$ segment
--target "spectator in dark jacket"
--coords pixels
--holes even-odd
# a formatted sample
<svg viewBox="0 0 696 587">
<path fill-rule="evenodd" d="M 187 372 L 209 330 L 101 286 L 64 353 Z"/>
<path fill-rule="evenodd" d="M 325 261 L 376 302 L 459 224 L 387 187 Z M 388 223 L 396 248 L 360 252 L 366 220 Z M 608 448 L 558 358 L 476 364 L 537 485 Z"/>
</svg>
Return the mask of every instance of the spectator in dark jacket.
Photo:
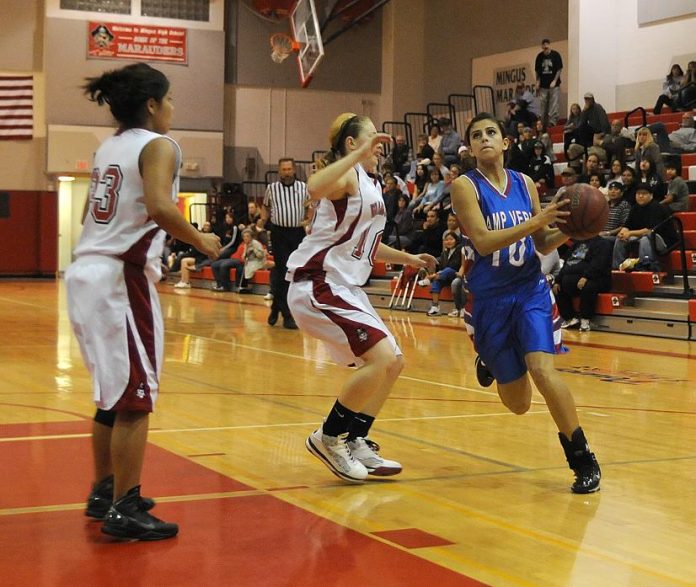
<svg viewBox="0 0 696 587">
<path fill-rule="evenodd" d="M 617 269 L 626 269 L 621 265 L 628 257 L 629 243 L 638 242 L 639 249 L 637 262 L 644 261 L 655 264 L 657 253 L 676 242 L 677 238 L 672 223 L 666 223 L 655 230 L 654 228 L 672 215 L 670 210 L 653 199 L 653 188 L 647 184 L 640 184 L 636 191 L 636 205 L 632 209 L 626 221 L 626 225 L 618 232 L 614 246 L 612 268 Z"/>
<path fill-rule="evenodd" d="M 414 224 L 414 220 L 411 212 L 408 208 L 409 199 L 402 194 L 397 199 L 397 211 L 394 218 L 395 229 L 389 237 L 387 241 L 387 245 L 402 250 L 410 248 L 414 238 L 415 229 Z"/>
<path fill-rule="evenodd" d="M 586 93 L 584 96 L 584 106 L 580 116 L 577 132 L 577 142 L 587 147 L 593 146 L 594 133 L 610 133 L 611 127 L 606 112 L 602 106 L 596 102 L 592 93 Z"/>
<path fill-rule="evenodd" d="M 423 225 L 423 230 L 417 235 L 412 246 L 418 254 L 423 253 L 427 253 L 437 258 L 441 255 L 443 242 L 442 237 L 442 232 L 444 228 L 437 211 L 433 210 L 429 210 L 426 215 L 426 219 Z"/>
<path fill-rule="evenodd" d="M 531 178 L 535 183 L 541 197 L 550 189 L 554 188 L 554 167 L 549 157 L 545 153 L 544 143 L 538 141 L 534 143 L 533 153 L 534 153 L 529 165 L 529 174 Z"/>
<path fill-rule="evenodd" d="M 611 287 L 611 264 L 612 248 L 611 243 L 599 236 L 590 239 L 575 241 L 557 278 L 553 288 L 560 314 L 564 320 L 562 327 L 569 328 L 579 324 L 581 332 L 591 330 L 590 320 L 594 317 L 597 297 L 599 293 L 609 291 Z M 579 318 L 575 313 L 572 302 L 573 297 L 580 295 L 580 309 Z"/>
</svg>

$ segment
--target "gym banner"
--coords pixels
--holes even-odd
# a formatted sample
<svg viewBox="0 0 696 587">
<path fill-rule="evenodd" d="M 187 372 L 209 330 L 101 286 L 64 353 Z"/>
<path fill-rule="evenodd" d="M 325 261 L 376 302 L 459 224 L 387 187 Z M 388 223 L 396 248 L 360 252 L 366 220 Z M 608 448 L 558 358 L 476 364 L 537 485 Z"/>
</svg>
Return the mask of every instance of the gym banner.
<svg viewBox="0 0 696 587">
<path fill-rule="evenodd" d="M 91 21 L 88 24 L 88 43 L 87 58 L 163 61 L 183 64 L 187 64 L 187 29 L 165 26 L 135 25 L 119 23 L 110 23 Z"/>
</svg>

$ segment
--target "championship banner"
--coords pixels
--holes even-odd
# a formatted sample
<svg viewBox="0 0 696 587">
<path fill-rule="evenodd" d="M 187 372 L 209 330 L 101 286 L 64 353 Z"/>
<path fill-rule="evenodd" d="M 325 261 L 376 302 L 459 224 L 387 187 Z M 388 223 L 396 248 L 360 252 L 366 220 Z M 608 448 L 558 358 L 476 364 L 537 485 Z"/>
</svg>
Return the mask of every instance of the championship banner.
<svg viewBox="0 0 696 587">
<path fill-rule="evenodd" d="M 108 23 L 91 21 L 87 23 L 88 42 L 87 58 L 163 61 L 183 64 L 187 64 L 187 29 L 164 26 L 134 25 L 118 23 Z"/>
</svg>

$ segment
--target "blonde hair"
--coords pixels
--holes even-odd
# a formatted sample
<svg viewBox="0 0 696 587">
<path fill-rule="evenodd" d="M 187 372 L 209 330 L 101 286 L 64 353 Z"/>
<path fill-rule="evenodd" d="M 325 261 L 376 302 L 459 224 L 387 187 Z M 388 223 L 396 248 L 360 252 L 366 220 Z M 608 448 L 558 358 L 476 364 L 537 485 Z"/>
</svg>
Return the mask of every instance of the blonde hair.
<svg viewBox="0 0 696 587">
<path fill-rule="evenodd" d="M 646 132 L 648 137 L 647 141 L 646 141 L 644 146 L 646 147 L 654 142 L 654 138 L 652 132 L 648 126 L 644 126 L 639 128 L 636 132 L 636 141 L 635 150 L 639 149 L 640 145 L 638 139 L 638 135 L 642 132 Z"/>
<path fill-rule="evenodd" d="M 346 154 L 345 143 L 346 138 L 351 137 L 356 138 L 362 129 L 369 120 L 366 116 L 357 115 L 351 112 L 346 112 L 341 114 L 332 122 L 328 136 L 331 147 L 322 158 L 317 161 L 317 169 L 321 169 L 331 164 Z"/>
</svg>

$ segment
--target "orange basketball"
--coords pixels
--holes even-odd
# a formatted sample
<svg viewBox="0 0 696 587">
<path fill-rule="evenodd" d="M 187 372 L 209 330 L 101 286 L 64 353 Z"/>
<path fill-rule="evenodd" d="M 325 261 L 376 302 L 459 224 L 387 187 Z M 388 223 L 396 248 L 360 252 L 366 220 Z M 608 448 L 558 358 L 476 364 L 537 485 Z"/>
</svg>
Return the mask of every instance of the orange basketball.
<svg viewBox="0 0 696 587">
<path fill-rule="evenodd" d="M 581 183 L 569 186 L 562 194 L 561 200 L 566 199 L 571 201 L 559 209 L 570 211 L 570 216 L 566 217 L 566 223 L 558 223 L 558 228 L 570 237 L 578 239 L 587 239 L 595 236 L 602 231 L 608 220 L 609 210 L 605 196 L 598 190 L 590 185 Z"/>
</svg>

